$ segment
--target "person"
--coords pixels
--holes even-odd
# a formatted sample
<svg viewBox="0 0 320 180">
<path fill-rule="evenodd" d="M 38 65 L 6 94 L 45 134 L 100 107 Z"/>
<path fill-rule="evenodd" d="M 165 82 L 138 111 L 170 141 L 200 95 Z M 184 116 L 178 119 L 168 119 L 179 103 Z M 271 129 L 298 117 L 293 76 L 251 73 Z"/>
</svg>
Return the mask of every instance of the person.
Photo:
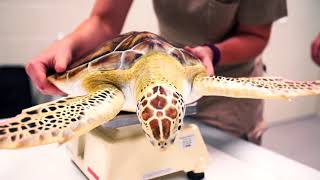
<svg viewBox="0 0 320 180">
<path fill-rule="evenodd" d="M 313 41 L 311 45 L 311 55 L 312 59 L 316 64 L 320 66 L 320 31 Z"/>
<path fill-rule="evenodd" d="M 258 1 L 242 0 L 163 0 L 159 1 L 153 0 L 154 9 L 159 23 L 160 35 L 175 44 L 182 44 L 191 52 L 200 58 L 206 67 L 210 75 L 219 75 L 232 77 L 249 76 L 262 76 L 263 66 L 261 59 L 256 58 L 263 51 L 267 44 L 273 21 L 287 15 L 286 0 L 262 0 Z M 32 59 L 26 66 L 26 70 L 31 79 L 43 94 L 64 94 L 46 80 L 46 74 L 50 68 L 58 72 L 64 72 L 69 64 L 85 54 L 103 42 L 116 36 L 120 33 L 130 7 L 133 0 L 96 0 L 90 16 L 74 31 L 61 40 L 56 42 L 38 56 Z M 263 100 L 236 99 L 224 97 L 204 97 L 198 101 L 197 110 L 197 117 L 206 123 L 217 127 L 255 143 L 259 144 L 265 128 L 262 115 L 263 105 Z"/>
</svg>

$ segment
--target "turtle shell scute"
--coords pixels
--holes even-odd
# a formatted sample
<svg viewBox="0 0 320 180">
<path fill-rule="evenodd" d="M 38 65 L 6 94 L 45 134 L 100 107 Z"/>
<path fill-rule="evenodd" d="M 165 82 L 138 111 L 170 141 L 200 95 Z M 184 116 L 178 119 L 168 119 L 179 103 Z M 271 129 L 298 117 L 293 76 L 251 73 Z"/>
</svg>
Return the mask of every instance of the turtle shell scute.
<svg viewBox="0 0 320 180">
<path fill-rule="evenodd" d="M 131 68 L 140 57 L 153 51 L 158 51 L 163 52 L 169 54 L 182 64 L 184 66 L 193 66 L 202 62 L 196 57 L 189 52 L 181 48 L 176 47 L 163 38 L 155 34 L 148 32 L 129 32 L 104 43 L 98 48 L 93 51 L 86 56 L 74 62 L 67 68 L 67 72 L 62 74 L 57 74 L 53 75 L 53 78 L 61 80 L 74 77 L 78 74 L 86 69 L 93 70 L 108 70 L 127 69 Z"/>
</svg>

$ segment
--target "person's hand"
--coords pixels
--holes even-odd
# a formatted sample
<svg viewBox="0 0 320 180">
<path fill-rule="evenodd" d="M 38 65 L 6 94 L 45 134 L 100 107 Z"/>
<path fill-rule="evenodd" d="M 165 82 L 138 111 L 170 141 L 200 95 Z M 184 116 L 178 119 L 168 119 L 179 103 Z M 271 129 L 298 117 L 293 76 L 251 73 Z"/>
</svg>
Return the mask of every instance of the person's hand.
<svg viewBox="0 0 320 180">
<path fill-rule="evenodd" d="M 192 53 L 196 56 L 202 61 L 205 66 L 207 70 L 208 75 L 210 75 L 210 76 L 214 75 L 214 68 L 212 63 L 213 53 L 211 49 L 207 46 L 202 46 L 190 47 L 186 46 L 185 49 Z"/>
<path fill-rule="evenodd" d="M 314 62 L 320 66 L 320 31 L 317 36 L 313 41 L 311 47 L 311 56 Z"/>
<path fill-rule="evenodd" d="M 56 72 L 61 73 L 65 71 L 72 58 L 72 51 L 71 44 L 66 39 L 62 39 L 64 40 L 57 41 L 46 50 L 38 56 L 30 60 L 25 69 L 32 81 L 40 92 L 47 95 L 64 95 L 65 93 L 60 90 L 52 84 L 47 80 L 47 74 L 48 70 L 53 70 Z"/>
</svg>

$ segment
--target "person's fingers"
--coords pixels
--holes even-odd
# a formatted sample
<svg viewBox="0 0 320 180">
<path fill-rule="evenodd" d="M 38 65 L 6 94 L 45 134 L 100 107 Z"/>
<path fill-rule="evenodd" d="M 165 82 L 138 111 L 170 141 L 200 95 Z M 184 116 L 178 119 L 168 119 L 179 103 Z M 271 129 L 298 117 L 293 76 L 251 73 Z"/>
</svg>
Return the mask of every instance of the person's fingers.
<svg viewBox="0 0 320 180">
<path fill-rule="evenodd" d="M 320 63 L 320 33 L 318 37 L 316 40 L 315 45 L 315 50 L 316 48 L 315 53 L 315 59 L 319 65 Z"/>
<path fill-rule="evenodd" d="M 203 52 L 200 50 L 202 49 L 196 48 L 192 49 L 191 52 L 195 54 L 197 56 L 198 56 L 205 66 L 208 74 L 210 76 L 214 74 L 213 66 L 211 60 L 210 56 L 209 56 Z"/>
<path fill-rule="evenodd" d="M 191 51 L 192 48 L 189 46 L 185 46 L 184 49 L 188 51 Z"/>
<path fill-rule="evenodd" d="M 206 66 L 207 72 L 209 76 L 215 75 L 214 74 L 214 70 L 213 66 L 211 62 L 211 59 L 207 56 L 203 58 L 204 65 Z"/>
<path fill-rule="evenodd" d="M 195 55 L 199 57 L 200 59 L 201 57 L 200 56 L 202 55 L 200 49 L 197 47 L 193 48 L 187 47 L 185 49 Z"/>
<path fill-rule="evenodd" d="M 311 48 L 311 54 L 312 58 L 314 61 L 315 62 L 319 65 L 320 65 L 320 32 L 312 43 Z"/>
<path fill-rule="evenodd" d="M 26 71 L 29 76 L 34 84 L 35 84 L 38 90 L 42 93 L 48 95 L 63 95 L 66 93 L 64 93 L 56 87 L 50 83 L 47 79 L 46 75 L 47 69 L 45 65 L 42 62 L 38 61 L 34 61 L 26 66 Z"/>
<path fill-rule="evenodd" d="M 46 68 L 41 62 L 37 61 L 34 61 L 26 65 L 26 71 L 29 76 L 34 84 L 40 89 L 43 89 L 42 84 L 43 84 L 42 79 L 44 79 L 45 76 L 46 78 L 46 73 L 47 69 Z"/>
<path fill-rule="evenodd" d="M 59 52 L 55 57 L 55 67 L 54 67 L 56 72 L 61 73 L 65 71 L 67 67 L 71 60 L 71 52 L 69 51 L 62 51 L 64 52 Z"/>
<path fill-rule="evenodd" d="M 193 53 L 192 50 L 193 49 L 189 47 L 185 47 L 184 49 L 189 52 L 192 53 Z"/>
<path fill-rule="evenodd" d="M 186 46 L 185 49 L 197 56 L 202 61 L 206 68 L 208 75 L 210 76 L 214 75 L 214 70 L 213 65 L 211 61 L 212 57 L 209 55 L 208 54 L 208 53 L 204 51 L 203 47 L 199 47 L 191 48 Z"/>
<path fill-rule="evenodd" d="M 316 50 L 317 52 L 316 48 L 317 50 L 316 45 L 316 39 L 312 42 L 311 49 L 311 55 L 313 60 L 315 61 L 316 59 Z"/>
</svg>

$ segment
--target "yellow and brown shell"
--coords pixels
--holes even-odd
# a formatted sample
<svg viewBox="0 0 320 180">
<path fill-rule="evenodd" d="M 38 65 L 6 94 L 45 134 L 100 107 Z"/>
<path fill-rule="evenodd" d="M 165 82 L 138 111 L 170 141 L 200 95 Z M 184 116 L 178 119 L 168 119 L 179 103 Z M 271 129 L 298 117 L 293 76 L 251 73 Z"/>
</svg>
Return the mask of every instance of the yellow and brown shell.
<svg viewBox="0 0 320 180">
<path fill-rule="evenodd" d="M 176 47 L 163 38 L 155 34 L 148 32 L 129 32 L 104 43 L 85 57 L 75 61 L 71 64 L 69 66 L 66 72 L 62 74 L 56 74 L 51 76 L 52 79 L 61 81 L 72 78 L 77 78 L 77 75 L 85 70 L 88 72 L 96 71 L 98 70 L 103 71 L 122 70 L 129 69 L 138 61 L 140 57 L 148 54 L 152 52 L 157 51 L 164 52 L 169 54 L 176 58 L 183 66 L 188 66 L 197 64 L 201 63 L 198 58 L 195 57 L 191 54 L 182 48 Z"/>
</svg>

